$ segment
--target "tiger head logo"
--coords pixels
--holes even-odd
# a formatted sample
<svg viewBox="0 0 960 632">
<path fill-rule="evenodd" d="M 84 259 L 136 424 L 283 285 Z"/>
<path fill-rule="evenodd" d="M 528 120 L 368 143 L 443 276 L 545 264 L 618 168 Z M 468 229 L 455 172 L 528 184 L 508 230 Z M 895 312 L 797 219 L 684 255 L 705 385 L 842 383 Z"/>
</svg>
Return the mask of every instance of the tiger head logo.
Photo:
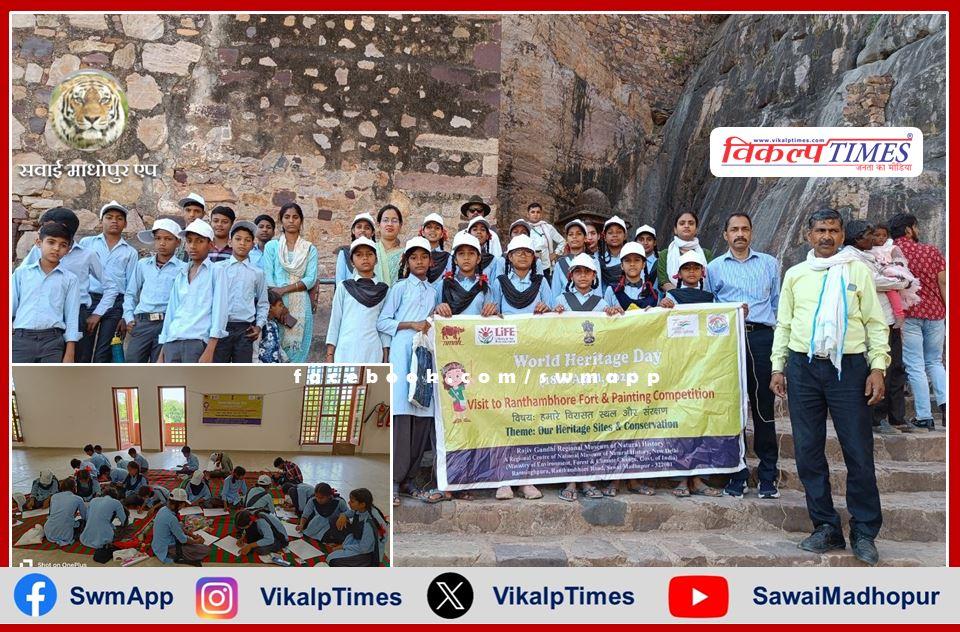
<svg viewBox="0 0 960 632">
<path fill-rule="evenodd" d="M 116 79 L 107 73 L 96 70 L 81 70 L 67 76 L 53 91 L 49 109 L 49 120 L 57 136 L 71 147 L 85 151 L 94 151 L 109 145 L 118 139 L 124 130 L 128 117 L 128 107 L 125 93 Z"/>
</svg>

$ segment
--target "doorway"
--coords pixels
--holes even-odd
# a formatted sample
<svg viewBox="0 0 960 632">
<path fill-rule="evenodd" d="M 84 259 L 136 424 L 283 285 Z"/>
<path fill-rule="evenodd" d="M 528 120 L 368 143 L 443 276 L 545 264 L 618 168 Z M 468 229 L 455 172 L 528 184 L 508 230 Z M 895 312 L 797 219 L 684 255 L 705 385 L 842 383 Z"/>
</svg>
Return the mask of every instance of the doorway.
<svg viewBox="0 0 960 632">
<path fill-rule="evenodd" d="M 132 387 L 113 387 L 112 391 L 117 443 L 117 450 L 125 450 L 132 446 L 141 446 L 140 421 L 140 412 L 138 388 Z"/>
<path fill-rule="evenodd" d="M 173 387 L 169 386 L 158 387 L 158 398 L 160 409 L 159 413 L 160 424 L 161 450 L 171 447 L 181 447 L 187 444 L 186 415 L 186 388 L 182 386 Z"/>
</svg>

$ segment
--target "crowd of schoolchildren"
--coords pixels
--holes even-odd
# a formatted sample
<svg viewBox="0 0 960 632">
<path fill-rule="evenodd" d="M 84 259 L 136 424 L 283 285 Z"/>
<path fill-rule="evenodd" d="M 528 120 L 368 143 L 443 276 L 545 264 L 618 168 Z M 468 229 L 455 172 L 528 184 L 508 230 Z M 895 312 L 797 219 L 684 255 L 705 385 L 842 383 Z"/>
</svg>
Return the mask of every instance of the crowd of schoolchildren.
<svg viewBox="0 0 960 632">
<path fill-rule="evenodd" d="M 277 511 L 272 489 L 280 489 L 285 497 L 282 508 L 296 516 L 296 531 L 333 549 L 326 557 L 328 566 L 380 566 L 387 530 L 385 517 L 375 505 L 371 492 L 363 487 L 352 490 L 346 500 L 327 483 L 307 484 L 297 463 L 278 457 L 272 462 L 277 471 L 259 475 L 255 485 L 246 484 L 247 469 L 234 464 L 228 452 L 213 452 L 205 468 L 187 445 L 181 449 L 185 462 L 175 470 L 178 480 L 173 490 L 152 480 L 148 462 L 134 447 L 110 460 L 99 445 L 85 445 L 83 457 L 70 460 L 70 475 L 60 479 L 46 469 L 33 481 L 29 495 L 15 493 L 14 500 L 19 511 L 49 510 L 43 526 L 43 538 L 59 546 L 68 546 L 76 542 L 106 554 L 135 542 L 149 542 L 152 553 L 162 562 L 200 566 L 210 553 L 209 547 L 179 512 L 186 507 L 227 510 L 241 556 L 254 552 L 265 562 L 284 552 L 290 540 Z M 220 479 L 218 494 L 211 493 L 211 480 Z"/>
</svg>

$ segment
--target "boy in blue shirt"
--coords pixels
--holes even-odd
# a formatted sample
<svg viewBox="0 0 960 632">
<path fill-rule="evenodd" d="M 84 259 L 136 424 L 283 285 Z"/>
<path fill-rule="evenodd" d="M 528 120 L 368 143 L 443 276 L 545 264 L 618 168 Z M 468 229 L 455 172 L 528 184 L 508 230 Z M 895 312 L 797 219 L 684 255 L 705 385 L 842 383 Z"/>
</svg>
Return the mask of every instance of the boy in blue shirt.
<svg viewBox="0 0 960 632">
<path fill-rule="evenodd" d="M 157 362 L 180 363 L 213 362 L 218 339 L 226 335 L 227 295 L 214 266 L 208 256 L 214 236 L 213 229 L 205 221 L 197 219 L 181 232 L 191 263 L 180 270 L 173 284 L 159 339 L 162 348 L 158 356 Z"/>
<path fill-rule="evenodd" d="M 263 263 L 262 259 L 266 244 L 273 239 L 275 233 L 276 225 L 275 221 L 272 216 L 265 214 L 261 214 L 255 218 L 254 223 L 257 226 L 256 243 L 250 252 L 249 257 L 252 262 L 263 270 Z"/>
<path fill-rule="evenodd" d="M 253 343 L 259 336 L 266 321 L 268 309 L 267 287 L 263 270 L 257 267 L 248 257 L 255 242 L 256 226 L 248 221 L 239 221 L 230 228 L 230 244 L 233 252 L 229 257 L 217 263 L 214 267 L 220 276 L 218 282 L 229 288 L 227 295 L 226 335 L 218 341 L 214 355 L 214 363 L 253 363 Z"/>
<path fill-rule="evenodd" d="M 145 473 L 149 471 L 149 464 L 147 460 L 143 455 L 138 453 L 138 451 L 132 447 L 128 449 L 128 454 L 132 462 L 135 462 L 139 465 L 141 473 Z"/>
<path fill-rule="evenodd" d="M 127 362 L 141 363 L 156 362 L 161 349 L 159 339 L 169 299 L 175 279 L 185 264 L 174 256 L 180 241 L 180 226 L 172 219 L 162 218 L 155 221 L 152 229 L 138 232 L 138 238 L 143 244 L 154 244 L 155 254 L 140 259 L 136 264 L 125 289 L 123 307 L 123 316 L 128 332 L 128 341 L 125 356 Z"/>
<path fill-rule="evenodd" d="M 13 324 L 12 355 L 13 362 L 42 363 L 74 362 L 77 342 L 80 338 L 78 319 L 80 300 L 78 281 L 74 274 L 61 265 L 61 261 L 69 252 L 72 236 L 66 227 L 57 223 L 50 223 L 41 227 L 36 244 L 41 254 L 35 263 L 22 265 L 14 272 L 12 282 L 12 302 Z"/>
<path fill-rule="evenodd" d="M 84 453 L 87 455 L 87 459 L 94 465 L 96 472 L 99 472 L 104 465 L 109 467 L 110 463 L 106 456 L 101 453 L 97 453 L 94 446 L 88 443 L 83 449 Z"/>
<path fill-rule="evenodd" d="M 178 517 L 178 511 L 187 504 L 186 492 L 181 488 L 176 488 L 170 494 L 169 500 L 158 510 L 153 524 L 151 548 L 158 559 L 165 564 L 175 563 L 196 566 L 202 566 L 202 561 L 210 554 L 210 547 L 203 544 L 203 540 L 191 532 L 184 532 Z"/>
<path fill-rule="evenodd" d="M 192 192 L 178 202 L 181 209 L 182 226 L 188 226 L 197 219 L 204 219 L 206 212 L 206 204 L 204 198 L 196 193 Z M 181 240 L 180 244 L 175 252 L 174 257 L 178 260 L 187 263 L 191 260 L 186 250 L 185 243 Z"/>
<path fill-rule="evenodd" d="M 127 225 L 128 210 L 116 201 L 111 201 L 100 209 L 101 233 L 81 239 L 80 246 L 96 253 L 103 269 L 104 283 L 94 278 L 90 282 L 90 293 L 93 303 L 99 303 L 107 294 L 106 289 L 109 282 L 111 291 L 107 299 L 106 311 L 101 314 L 93 313 L 87 320 L 85 324 L 87 334 L 96 337 L 92 361 L 99 363 L 110 363 L 112 358 L 111 343 L 115 333 L 125 333 L 126 325 L 122 318 L 124 290 L 138 260 L 138 252 L 122 238 L 122 233 Z"/>
<path fill-rule="evenodd" d="M 177 474 L 184 474 L 191 475 L 199 469 L 199 460 L 197 456 L 193 454 L 189 446 L 183 446 L 180 450 L 187 462 L 176 471 Z"/>
</svg>

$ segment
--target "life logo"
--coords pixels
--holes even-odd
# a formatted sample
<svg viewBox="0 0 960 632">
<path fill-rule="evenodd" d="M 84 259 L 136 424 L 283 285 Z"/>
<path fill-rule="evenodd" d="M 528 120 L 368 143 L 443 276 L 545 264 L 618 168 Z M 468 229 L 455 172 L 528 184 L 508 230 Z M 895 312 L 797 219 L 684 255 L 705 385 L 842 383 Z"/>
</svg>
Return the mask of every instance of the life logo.
<svg viewBox="0 0 960 632">
<path fill-rule="evenodd" d="M 236 616 L 238 607 L 237 602 L 238 585 L 235 579 L 226 577 L 215 577 L 211 578 L 202 578 L 197 581 L 196 588 L 196 613 L 199 617 L 207 619 L 231 619 Z"/>
<path fill-rule="evenodd" d="M 518 341 L 517 327 L 513 325 L 490 326 L 488 325 L 477 325 L 475 328 L 475 343 L 479 345 L 515 345 Z"/>
<path fill-rule="evenodd" d="M 17 583 L 14 589 L 14 600 L 17 607 L 22 613 L 28 616 L 38 618 L 51 611 L 57 600 L 57 590 L 51 579 L 45 575 L 37 573 L 31 573 L 21 578 Z"/>
</svg>

